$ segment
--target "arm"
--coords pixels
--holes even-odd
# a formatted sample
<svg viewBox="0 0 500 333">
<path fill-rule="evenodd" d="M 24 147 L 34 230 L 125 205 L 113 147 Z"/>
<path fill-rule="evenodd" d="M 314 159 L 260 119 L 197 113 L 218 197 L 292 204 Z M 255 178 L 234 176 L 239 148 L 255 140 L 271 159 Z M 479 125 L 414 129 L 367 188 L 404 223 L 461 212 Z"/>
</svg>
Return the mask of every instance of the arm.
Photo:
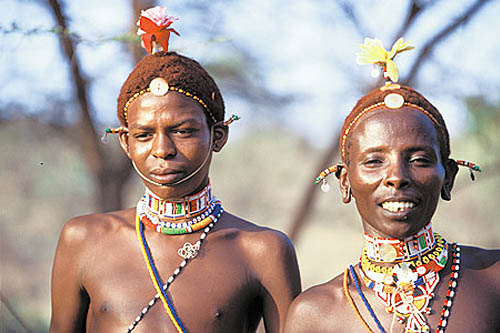
<svg viewBox="0 0 500 333">
<path fill-rule="evenodd" d="M 290 306 L 284 326 L 283 332 L 290 333 L 326 332 L 336 332 L 341 330 L 341 326 L 333 319 L 338 312 L 333 310 L 332 305 L 333 300 L 331 296 L 332 285 L 326 284 L 310 288 L 295 298 Z"/>
<path fill-rule="evenodd" d="M 283 332 L 290 333 L 301 333 L 309 332 L 313 329 L 314 325 L 314 321 L 310 322 L 312 317 L 313 319 L 315 314 L 308 302 L 308 297 L 306 294 L 302 294 L 294 300 L 290 306 L 284 326 Z"/>
<path fill-rule="evenodd" d="M 86 251 L 93 246 L 85 246 L 88 242 L 88 228 L 85 222 L 85 218 L 78 218 L 68 221 L 62 229 L 57 247 L 53 267 L 51 284 L 52 314 L 50 328 L 50 333 L 63 332 L 85 332 L 86 318 L 89 305 L 89 297 L 82 285 L 83 270 L 85 266 Z"/>
<path fill-rule="evenodd" d="M 265 230 L 262 238 L 254 244 L 254 250 L 257 254 L 254 265 L 260 278 L 262 288 L 263 314 L 264 324 L 267 332 L 282 332 L 288 308 L 293 299 L 300 293 L 301 289 L 300 275 L 296 255 L 293 245 L 286 235 L 280 232 L 272 230 Z"/>
</svg>

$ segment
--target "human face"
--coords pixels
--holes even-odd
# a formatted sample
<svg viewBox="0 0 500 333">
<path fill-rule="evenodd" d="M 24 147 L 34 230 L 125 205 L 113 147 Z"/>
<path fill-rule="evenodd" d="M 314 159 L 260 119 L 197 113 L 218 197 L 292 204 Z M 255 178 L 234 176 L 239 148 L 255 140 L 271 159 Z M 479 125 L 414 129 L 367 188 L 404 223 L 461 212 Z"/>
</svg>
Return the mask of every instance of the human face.
<svg viewBox="0 0 500 333">
<path fill-rule="evenodd" d="M 403 239 L 416 233 L 428 223 L 435 211 L 445 179 L 445 169 L 441 160 L 438 134 L 431 120 L 423 113 L 407 107 L 396 110 L 384 109 L 377 110 L 361 118 L 351 133 L 349 152 L 349 163 L 340 181 L 344 191 L 350 186 L 365 232 L 374 236 Z"/>
<path fill-rule="evenodd" d="M 144 176 L 153 181 L 168 186 L 158 186 L 143 180 L 145 185 L 156 194 L 165 199 L 177 199 L 190 194 L 199 190 L 208 183 L 208 176 L 211 153 L 210 148 L 211 133 L 204 113 L 200 104 L 190 98 L 176 92 L 170 92 L 163 96 L 156 96 L 150 93 L 146 93 L 135 100 L 128 109 L 128 133 L 123 133 L 120 137 L 120 141 L 129 158 L 135 163 L 137 168 Z M 202 169 L 189 179 L 177 185 L 167 185 L 180 181 L 200 167 L 207 157 L 207 153 L 209 159 Z"/>
</svg>

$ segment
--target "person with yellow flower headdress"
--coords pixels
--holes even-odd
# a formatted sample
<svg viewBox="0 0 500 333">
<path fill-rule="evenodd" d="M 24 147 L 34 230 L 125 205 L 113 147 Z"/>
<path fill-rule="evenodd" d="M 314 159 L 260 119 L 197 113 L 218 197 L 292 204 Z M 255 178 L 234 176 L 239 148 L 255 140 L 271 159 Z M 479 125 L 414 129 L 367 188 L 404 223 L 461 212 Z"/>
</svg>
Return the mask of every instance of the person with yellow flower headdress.
<svg viewBox="0 0 500 333">
<path fill-rule="evenodd" d="M 69 220 L 62 230 L 55 256 L 52 278 L 52 316 L 50 332 L 251 332 L 256 330 L 262 317 L 267 332 L 280 332 L 289 304 L 301 289 L 297 261 L 292 243 L 283 233 L 251 223 L 224 211 L 221 201 L 214 195 L 209 179 L 209 171 L 212 154 L 221 151 L 228 138 L 228 125 L 239 117 L 233 116 L 224 122 L 224 102 L 215 81 L 199 63 L 192 59 L 168 50 L 170 33 L 178 33 L 170 26 L 176 19 L 166 15 L 166 9 L 160 6 L 142 12 L 138 25 L 143 44 L 149 54 L 138 63 L 122 86 L 118 99 L 118 116 L 122 127 L 106 130 L 106 134 L 118 133 L 121 146 L 146 187 L 145 192 L 134 208 L 107 213 L 86 215 Z"/>
<path fill-rule="evenodd" d="M 407 332 L 415 333 L 430 332 L 500 332 L 500 250 L 487 250 L 449 242 L 434 230 L 431 222 L 440 197 L 444 200 L 451 200 L 451 191 L 459 166 L 468 167 L 474 180 L 472 173 L 482 171 L 475 163 L 450 158 L 450 146 L 448 130 L 441 114 L 427 99 L 412 88 L 398 84 L 398 70 L 393 60 L 396 55 L 413 48 L 400 38 L 389 52 L 385 50 L 380 40 L 367 38 L 357 58 L 358 64 L 371 64 L 381 67 L 387 82 L 361 98 L 345 120 L 339 142 L 342 162 L 322 171 L 315 181 L 323 190 L 328 191 L 327 176 L 334 173 L 339 179 L 340 190 L 344 204 L 354 200 L 362 222 L 365 246 L 358 262 L 346 268 L 344 273 L 323 284 L 308 289 L 294 300 L 289 310 L 285 327 L 286 333 L 309 332 Z"/>
</svg>

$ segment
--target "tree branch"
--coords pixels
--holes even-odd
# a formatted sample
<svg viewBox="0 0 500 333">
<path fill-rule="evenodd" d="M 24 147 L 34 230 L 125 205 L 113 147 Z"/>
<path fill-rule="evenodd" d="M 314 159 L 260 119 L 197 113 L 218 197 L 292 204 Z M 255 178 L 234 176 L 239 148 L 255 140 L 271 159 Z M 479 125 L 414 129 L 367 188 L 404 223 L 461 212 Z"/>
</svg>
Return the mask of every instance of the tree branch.
<svg viewBox="0 0 500 333">
<path fill-rule="evenodd" d="M 330 166 L 333 160 L 337 156 L 339 145 L 338 135 L 334 135 L 333 140 L 329 145 L 327 151 L 324 152 L 318 164 L 310 178 L 311 182 L 308 184 L 306 189 L 294 215 L 291 225 L 289 236 L 292 241 L 296 241 L 301 231 L 309 220 L 309 217 L 314 206 L 315 198 L 319 191 L 318 186 L 313 183 L 313 181 L 317 176 L 320 171 L 325 169 Z"/>
<path fill-rule="evenodd" d="M 60 29 L 59 38 L 65 55 L 70 65 L 73 80 L 76 91 L 77 99 L 80 106 L 80 141 L 82 144 L 83 153 L 91 170 L 94 175 L 102 174 L 104 169 L 102 152 L 98 141 L 97 134 L 91 115 L 88 101 L 87 84 L 82 74 L 77 56 L 75 52 L 75 44 L 71 37 L 67 32 L 67 20 L 62 11 L 60 4 L 58 0 L 49 0 L 50 7 Z"/>
<path fill-rule="evenodd" d="M 17 321 L 23 329 L 27 332 L 31 332 L 31 331 L 26 324 L 15 310 L 8 300 L 6 296 L 0 291 L 0 302 L 3 303 L 6 309 Z"/>
<path fill-rule="evenodd" d="M 415 79 L 421 65 L 430 55 L 433 48 L 447 37 L 461 25 L 467 22 L 473 15 L 477 13 L 479 9 L 490 0 L 477 0 L 474 4 L 465 11 L 462 15 L 458 17 L 440 31 L 424 45 L 417 57 L 417 59 L 411 68 L 409 74 L 405 80 L 405 84 L 411 85 Z"/>
</svg>

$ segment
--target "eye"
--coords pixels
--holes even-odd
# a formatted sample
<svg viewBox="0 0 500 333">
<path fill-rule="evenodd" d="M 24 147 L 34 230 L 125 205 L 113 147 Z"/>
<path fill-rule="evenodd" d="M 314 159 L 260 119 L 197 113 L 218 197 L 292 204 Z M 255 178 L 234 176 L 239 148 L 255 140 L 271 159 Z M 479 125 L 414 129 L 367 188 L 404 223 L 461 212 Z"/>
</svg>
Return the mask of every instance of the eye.
<svg viewBox="0 0 500 333">
<path fill-rule="evenodd" d="M 197 131 L 197 129 L 193 128 L 182 128 L 180 129 L 176 129 L 172 131 L 174 134 L 182 137 L 189 136 Z"/>
<path fill-rule="evenodd" d="M 365 165 L 374 165 L 381 164 L 384 162 L 379 158 L 370 158 L 363 161 L 364 166 Z"/>
<path fill-rule="evenodd" d="M 430 158 L 426 156 L 413 156 L 415 157 L 411 157 L 409 163 L 418 166 L 428 166 L 432 164 L 433 160 Z"/>
<path fill-rule="evenodd" d="M 136 139 L 140 141 L 143 141 L 148 139 L 153 136 L 151 132 L 137 132 L 139 133 L 134 133 L 133 137 Z"/>
</svg>

